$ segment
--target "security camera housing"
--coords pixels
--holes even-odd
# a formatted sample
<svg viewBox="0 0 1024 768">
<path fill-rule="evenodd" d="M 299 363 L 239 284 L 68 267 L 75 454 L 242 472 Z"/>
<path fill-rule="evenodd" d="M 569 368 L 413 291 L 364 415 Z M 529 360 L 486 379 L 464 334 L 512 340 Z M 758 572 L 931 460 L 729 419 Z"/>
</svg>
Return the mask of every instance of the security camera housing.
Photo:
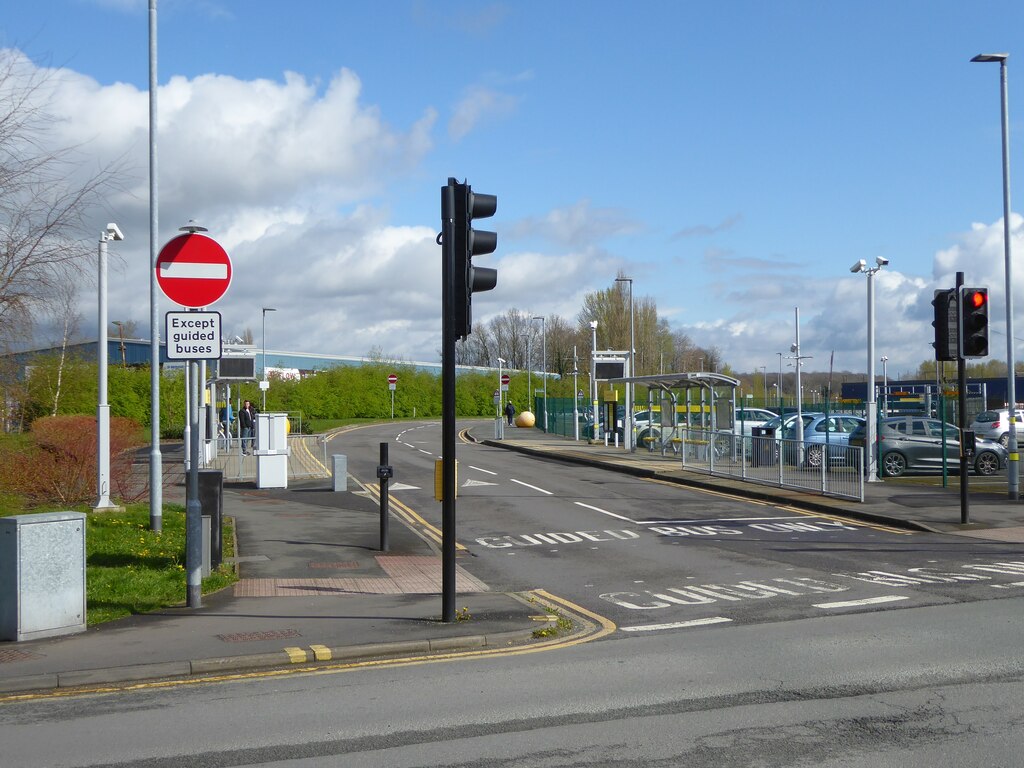
<svg viewBox="0 0 1024 768">
<path fill-rule="evenodd" d="M 123 234 L 116 223 L 107 223 L 106 232 L 110 239 L 117 241 L 125 240 Z"/>
<path fill-rule="evenodd" d="M 849 268 L 852 273 L 857 273 L 863 271 L 866 266 L 866 261 L 863 259 L 859 259 L 854 265 Z"/>
<path fill-rule="evenodd" d="M 875 260 L 878 267 L 887 265 L 889 263 L 889 259 L 885 257 L 877 256 Z"/>
</svg>

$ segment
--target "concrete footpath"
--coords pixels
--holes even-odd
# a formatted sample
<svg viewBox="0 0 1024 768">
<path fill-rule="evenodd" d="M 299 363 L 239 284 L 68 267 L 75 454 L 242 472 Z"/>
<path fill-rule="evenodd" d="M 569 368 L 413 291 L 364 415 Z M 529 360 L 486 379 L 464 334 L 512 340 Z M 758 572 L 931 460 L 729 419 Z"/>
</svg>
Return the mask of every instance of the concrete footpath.
<svg viewBox="0 0 1024 768">
<path fill-rule="evenodd" d="M 459 566 L 456 581 L 458 607 L 465 610 L 465 621 L 441 622 L 441 561 L 435 541 L 405 525 L 392 510 L 389 553 L 379 552 L 379 501 L 350 483 L 349 492 L 331 492 L 329 479 L 296 483 L 284 490 L 257 490 L 253 483 L 227 483 L 224 490 L 224 514 L 235 518 L 240 582 L 222 592 L 204 596 L 200 610 L 178 607 L 98 625 L 81 634 L 17 643 L 0 641 L 0 694 L 236 672 L 329 661 L 355 661 L 515 645 L 533 641 L 544 609 L 520 595 L 494 592 Z M 650 454 L 577 442 L 531 429 L 509 429 L 503 441 L 486 439 L 491 423 L 474 428 L 481 442 L 510 450 L 713 490 L 812 512 L 895 526 L 1014 543 L 1024 542 L 1024 503 L 1010 501 L 989 478 L 970 493 L 970 525 L 961 525 L 959 488 L 941 486 L 941 478 L 903 478 L 867 484 L 863 503 L 721 478 L 682 469 L 679 462 Z M 165 500 L 184 502 L 181 482 L 165 485 Z"/>
<path fill-rule="evenodd" d="M 299 483 L 283 490 L 257 490 L 252 483 L 224 485 L 224 514 L 235 518 L 240 582 L 216 594 L 204 595 L 201 609 L 177 607 L 97 625 L 84 633 L 22 642 L 0 642 L 0 694 L 177 677 L 202 676 L 329 661 L 354 661 L 508 646 L 532 641 L 546 611 L 523 596 L 494 592 L 457 565 L 456 585 L 458 614 L 465 618 L 451 623 L 442 622 L 441 563 L 438 547 L 391 515 L 388 553 L 379 551 L 379 501 L 349 482 L 349 492 L 331 492 L 329 479 Z M 184 503 L 184 488 L 179 484 L 165 487 L 165 501 Z"/>
</svg>

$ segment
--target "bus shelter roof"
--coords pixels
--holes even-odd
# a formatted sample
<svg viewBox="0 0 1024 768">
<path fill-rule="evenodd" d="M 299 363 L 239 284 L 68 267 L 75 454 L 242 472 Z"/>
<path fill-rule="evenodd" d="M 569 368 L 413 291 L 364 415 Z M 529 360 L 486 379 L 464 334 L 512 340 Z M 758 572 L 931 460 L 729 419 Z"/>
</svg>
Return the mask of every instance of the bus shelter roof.
<svg viewBox="0 0 1024 768">
<path fill-rule="evenodd" d="M 687 373 L 675 373 L 616 378 L 607 380 L 610 384 L 622 384 L 631 383 L 664 390 L 689 389 L 693 388 L 712 389 L 716 387 L 728 387 L 737 388 L 740 384 L 739 380 L 723 374 L 708 372 L 691 372 Z"/>
</svg>

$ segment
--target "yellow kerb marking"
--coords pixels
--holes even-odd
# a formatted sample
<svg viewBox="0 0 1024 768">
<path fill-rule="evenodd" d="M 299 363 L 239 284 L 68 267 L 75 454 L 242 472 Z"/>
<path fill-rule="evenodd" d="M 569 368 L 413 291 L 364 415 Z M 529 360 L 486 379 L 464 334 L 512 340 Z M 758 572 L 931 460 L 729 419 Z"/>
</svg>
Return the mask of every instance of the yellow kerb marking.
<svg viewBox="0 0 1024 768">
<path fill-rule="evenodd" d="M 285 647 L 283 650 L 288 656 L 291 663 L 303 663 L 307 661 L 307 654 L 304 649 L 297 647 Z"/>
<path fill-rule="evenodd" d="M 310 648 L 314 655 L 314 660 L 319 661 L 327 661 L 332 659 L 332 655 L 330 649 L 323 645 L 311 645 Z"/>
</svg>

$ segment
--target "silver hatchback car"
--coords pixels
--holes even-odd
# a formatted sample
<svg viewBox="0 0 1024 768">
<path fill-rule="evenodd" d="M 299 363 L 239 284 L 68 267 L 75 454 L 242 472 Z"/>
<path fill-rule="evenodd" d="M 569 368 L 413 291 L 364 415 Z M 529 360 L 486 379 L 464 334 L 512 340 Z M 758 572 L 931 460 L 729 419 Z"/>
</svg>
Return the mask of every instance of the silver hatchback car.
<svg viewBox="0 0 1024 768">
<path fill-rule="evenodd" d="M 976 433 L 978 437 L 999 442 L 1004 448 L 1008 446 L 1009 440 L 1009 409 L 987 410 L 980 413 L 971 423 L 968 428 Z M 1024 436 L 1024 411 L 1017 410 L 1015 416 L 1015 431 L 1019 444 Z"/>
</svg>

